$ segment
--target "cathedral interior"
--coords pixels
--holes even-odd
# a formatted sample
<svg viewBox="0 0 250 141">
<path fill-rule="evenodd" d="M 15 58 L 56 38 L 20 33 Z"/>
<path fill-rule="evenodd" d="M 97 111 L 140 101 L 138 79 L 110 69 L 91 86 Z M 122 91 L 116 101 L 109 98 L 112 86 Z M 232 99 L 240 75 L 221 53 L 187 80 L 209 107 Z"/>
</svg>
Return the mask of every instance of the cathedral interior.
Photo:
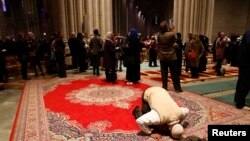
<svg viewBox="0 0 250 141">
<path fill-rule="evenodd" d="M 211 47 L 219 32 L 224 32 L 226 36 L 234 35 L 241 36 L 250 25 L 250 0 L 0 0 L 0 40 L 4 40 L 10 35 L 14 41 L 18 34 L 32 32 L 36 38 L 44 36 L 50 37 L 56 33 L 60 32 L 64 35 L 63 39 L 66 44 L 72 32 L 83 33 L 90 37 L 93 33 L 93 30 L 98 29 L 101 37 L 104 39 L 107 32 L 112 32 L 116 35 L 127 35 L 131 28 L 136 28 L 139 33 L 144 37 L 151 36 L 159 32 L 159 26 L 160 22 L 166 20 L 169 24 L 175 26 L 174 31 L 182 34 L 182 39 L 183 43 L 187 41 L 189 33 L 195 33 L 206 36 Z M 125 139 L 142 140 L 148 138 L 137 133 L 135 129 L 130 129 L 126 132 L 119 134 L 116 130 L 110 134 L 100 134 L 90 128 L 96 126 L 103 130 L 102 125 L 109 126 L 110 123 L 100 124 L 102 122 L 91 123 L 86 131 L 79 128 L 75 121 L 68 122 L 68 117 L 59 112 L 54 114 L 44 106 L 44 101 L 52 105 L 55 103 L 60 104 L 59 100 L 50 101 L 50 91 L 58 90 L 58 93 L 54 93 L 55 99 L 63 92 L 69 89 L 73 89 L 80 84 L 85 85 L 92 84 L 90 90 L 97 85 L 104 84 L 103 79 L 104 73 L 101 69 L 101 77 L 92 76 L 92 66 L 85 72 L 77 73 L 73 70 L 67 68 L 68 78 L 58 78 L 57 75 L 49 75 L 34 77 L 34 72 L 29 73 L 31 80 L 22 80 L 21 75 L 21 66 L 18 59 L 14 57 L 15 64 L 19 64 L 10 74 L 7 82 L 0 83 L 0 140 L 47 140 L 47 136 L 53 137 L 66 140 L 77 140 L 73 137 L 75 134 L 78 140 L 90 140 L 87 135 L 97 135 L 103 139 L 110 140 L 113 136 L 117 141 L 120 135 Z M 201 74 L 199 79 L 190 78 L 190 73 L 184 71 L 184 64 L 182 67 L 182 78 L 181 82 L 184 91 L 180 94 L 175 92 L 170 85 L 170 93 L 183 104 L 189 104 L 192 113 L 188 118 L 190 124 L 185 136 L 195 135 L 207 138 L 207 124 L 249 124 L 249 111 L 239 109 L 235 108 L 233 99 L 238 73 L 238 68 L 227 64 L 222 66 L 228 70 L 225 76 L 216 76 L 211 51 L 207 56 L 207 71 Z M 109 88 L 114 84 L 100 86 L 103 91 L 115 91 L 122 100 L 116 103 L 109 103 L 112 110 L 108 109 L 110 113 L 115 113 L 113 109 L 114 108 L 130 105 L 126 102 L 127 95 L 119 95 L 121 91 L 131 96 L 128 103 L 134 100 L 138 102 L 141 98 L 136 97 L 133 92 L 142 91 L 142 88 L 153 85 L 161 87 L 160 64 L 153 66 L 148 65 L 146 48 L 142 54 L 141 71 L 142 83 L 132 85 L 128 85 L 124 81 L 126 69 L 122 71 L 118 72 L 118 83 L 116 87 Z M 98 97 L 99 92 L 97 92 L 97 107 L 100 108 L 104 99 L 112 97 L 106 95 Z M 71 108 L 69 112 L 76 111 L 71 114 L 76 115 L 78 119 L 83 120 L 82 115 L 77 115 L 79 112 L 85 114 L 85 109 L 77 111 Z M 66 66 L 71 59 L 69 48 L 66 49 Z M 71 92 L 68 97 L 62 100 L 78 97 L 76 93 Z M 126 115 L 133 125 L 134 119 L 131 120 L 131 111 Z M 65 128 L 70 129 L 60 132 L 58 136 L 54 136 L 58 131 Z M 65 124 L 59 125 L 53 124 L 60 120 Z M 117 123 L 121 123 L 119 120 L 123 115 L 115 119 Z M 197 94 L 188 89 L 197 89 Z M 247 102 L 250 104 L 250 95 L 248 94 Z M 104 110 L 99 110 L 101 114 L 106 114 Z M 51 121 L 47 124 L 42 124 L 46 120 Z M 45 91 L 49 98 L 43 97 Z M 48 129 L 47 125 L 56 127 Z M 83 97 L 90 100 L 92 97 Z M 210 93 L 204 93 L 207 89 Z M 170 137 L 164 137 L 166 141 Z M 229 98 L 231 103 L 227 104 Z M 70 101 L 71 104 L 77 101 Z M 68 86 L 65 90 L 63 86 Z M 59 109 L 64 106 L 59 105 Z M 118 112 L 123 112 L 124 108 Z M 53 117 L 55 118 L 47 118 L 47 116 Z M 68 130 L 69 134 L 65 134 Z"/>
<path fill-rule="evenodd" d="M 77 32 L 83 32 L 89 35 L 93 33 L 93 29 L 99 29 L 101 36 L 104 36 L 109 30 L 117 34 L 126 35 L 131 28 L 134 27 L 144 36 L 151 35 L 158 32 L 158 26 L 160 21 L 165 20 L 173 22 L 175 27 L 175 31 L 184 34 L 183 38 L 187 39 L 187 33 L 196 33 L 205 35 L 212 41 L 216 38 L 219 31 L 223 31 L 228 35 L 233 33 L 241 35 L 249 25 L 250 21 L 250 14 L 249 1 L 247 0 L 236 1 L 232 0 L 174 0 L 104 0 L 67 0 L 63 1 L 59 0 L 1 0 L 0 25 L 0 35 L 3 36 L 9 35 L 14 36 L 21 32 L 26 33 L 30 31 L 39 37 L 45 33 L 49 35 L 60 31 L 64 33 L 66 40 L 72 31 Z"/>
</svg>

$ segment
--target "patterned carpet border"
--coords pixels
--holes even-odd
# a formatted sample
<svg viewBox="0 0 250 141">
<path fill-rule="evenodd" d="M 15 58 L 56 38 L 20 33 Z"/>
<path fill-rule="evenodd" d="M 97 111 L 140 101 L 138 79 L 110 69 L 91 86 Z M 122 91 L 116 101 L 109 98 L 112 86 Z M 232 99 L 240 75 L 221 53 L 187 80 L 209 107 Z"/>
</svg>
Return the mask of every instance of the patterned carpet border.
<svg viewBox="0 0 250 141">
<path fill-rule="evenodd" d="M 12 132 L 11 136 L 10 141 L 18 141 L 22 140 L 33 141 L 39 141 L 41 140 L 46 141 L 53 140 L 57 140 L 59 139 L 54 137 L 58 135 L 56 135 L 48 129 L 49 124 L 48 121 L 48 114 L 45 109 L 43 98 L 43 94 L 53 89 L 57 84 L 62 83 L 70 83 L 70 81 L 78 79 L 84 79 L 84 77 L 75 76 L 74 78 L 70 78 L 60 79 L 56 78 L 49 80 L 37 80 L 27 81 L 20 102 L 18 110 Z M 185 130 L 184 137 L 193 135 L 198 136 L 202 138 L 207 138 L 207 126 L 210 124 L 250 124 L 250 112 L 236 109 L 234 106 L 219 102 L 209 98 L 188 92 L 177 93 L 170 91 L 171 96 L 173 97 L 175 101 L 181 105 L 186 106 L 190 109 L 190 113 L 184 122 L 188 122 L 189 126 Z M 125 135 L 123 134 L 122 138 L 119 138 L 120 133 L 114 133 L 114 137 L 112 134 L 101 134 L 98 136 L 98 140 L 110 140 L 115 138 L 121 140 L 145 140 L 145 136 L 144 138 L 143 135 L 137 133 L 128 135 L 130 134 Z M 152 86 L 159 86 L 162 85 L 158 82 L 142 78 L 141 83 L 148 84 Z M 90 134 L 85 134 L 77 139 L 70 139 L 73 140 L 89 140 L 90 138 Z M 164 136 L 163 140 L 172 140 L 168 136 Z M 62 137 L 59 140 L 67 140 Z M 152 140 L 152 138 L 146 138 L 146 140 Z M 96 131 L 92 131 L 98 134 L 100 133 Z M 97 138 L 91 138 L 93 140 L 97 140 Z"/>
<path fill-rule="evenodd" d="M 17 113 L 12 131 L 10 138 L 10 141 L 43 141 L 49 141 L 50 137 L 48 131 L 47 113 L 46 112 L 44 107 L 42 91 L 42 87 L 40 87 L 39 81 L 33 80 L 35 81 L 27 81 L 21 97 Z"/>
</svg>

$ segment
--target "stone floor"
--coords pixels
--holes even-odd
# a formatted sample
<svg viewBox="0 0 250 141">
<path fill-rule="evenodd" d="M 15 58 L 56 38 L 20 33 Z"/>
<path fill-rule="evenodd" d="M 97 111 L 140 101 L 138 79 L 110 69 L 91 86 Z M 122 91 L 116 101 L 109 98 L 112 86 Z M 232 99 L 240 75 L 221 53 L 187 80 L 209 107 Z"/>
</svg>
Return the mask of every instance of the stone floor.
<svg viewBox="0 0 250 141">
<path fill-rule="evenodd" d="M 19 101 L 21 94 L 21 88 L 6 88 L 8 89 L 1 90 L 0 93 L 0 141 L 7 141 L 9 140 L 10 132 L 11 134 L 12 124 L 13 124 L 17 109 Z"/>
</svg>

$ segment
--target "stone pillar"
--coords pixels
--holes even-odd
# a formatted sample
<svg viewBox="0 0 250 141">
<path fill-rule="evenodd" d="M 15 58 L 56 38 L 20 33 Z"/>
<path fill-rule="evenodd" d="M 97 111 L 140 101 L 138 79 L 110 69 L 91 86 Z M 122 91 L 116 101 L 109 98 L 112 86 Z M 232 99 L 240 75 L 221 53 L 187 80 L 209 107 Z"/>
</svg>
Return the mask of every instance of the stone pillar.
<svg viewBox="0 0 250 141">
<path fill-rule="evenodd" d="M 174 18 L 176 29 L 177 32 L 181 32 L 183 35 L 183 37 L 187 38 L 187 35 L 189 32 L 194 33 L 202 34 L 206 36 L 210 39 L 211 39 L 212 29 L 213 18 L 214 0 L 174 0 Z"/>
<path fill-rule="evenodd" d="M 109 31 L 113 31 L 113 27 L 112 29 L 113 24 L 111 23 L 113 23 L 112 18 L 113 18 L 112 15 L 112 0 L 105 0 L 105 5 L 106 15 L 106 19 L 105 17 L 106 21 L 106 24 L 105 29 L 106 29 L 105 33 L 107 33 Z"/>
<path fill-rule="evenodd" d="M 81 4 L 82 6 L 81 13 L 82 11 L 82 18 L 81 16 L 82 20 L 82 31 L 85 32 L 86 32 L 85 25 L 85 20 L 86 8 L 86 4 L 85 0 L 82 0 Z"/>
<path fill-rule="evenodd" d="M 207 25 L 205 31 L 205 32 L 210 40 L 211 43 L 212 35 L 213 22 L 214 10 L 214 6 L 215 0 L 208 0 L 206 1 L 207 3 L 207 8 L 206 13 L 207 13 L 206 15 L 207 19 L 206 17 L 207 23 L 206 21 Z"/>
<path fill-rule="evenodd" d="M 193 33 L 199 33 L 198 29 L 199 29 L 198 23 L 200 16 L 199 18 L 199 14 L 198 11 L 199 13 L 198 9 L 199 11 L 198 6 L 198 1 L 196 0 L 194 0 L 194 6 L 193 4 L 194 8 L 194 11 L 193 16 L 194 14 L 193 19 L 193 23 L 192 27 L 193 31 L 192 29 Z"/>
<path fill-rule="evenodd" d="M 93 2 L 92 0 L 86 0 L 86 21 L 87 25 L 86 23 L 87 29 L 87 33 L 91 34 L 89 35 L 93 34 L 93 14 L 92 10 Z"/>
<path fill-rule="evenodd" d="M 109 27 L 110 25 L 110 31 L 113 31 L 113 12 L 112 8 L 113 10 L 112 5 L 112 0 L 108 0 L 109 2 L 110 9 L 109 12 L 109 16 L 110 22 Z"/>
<path fill-rule="evenodd" d="M 178 16 L 177 20 L 178 22 L 176 23 L 178 27 L 179 30 L 183 30 L 183 23 L 180 22 L 183 18 L 184 17 L 183 14 L 184 16 L 183 11 L 183 0 L 179 0 L 178 8 L 177 12 L 178 10 L 178 14 L 177 18 Z"/>
<path fill-rule="evenodd" d="M 59 15 L 58 13 L 59 19 L 59 24 L 60 30 L 64 35 L 64 39 L 67 39 L 67 34 L 66 23 L 66 19 L 65 14 L 66 16 L 65 9 L 65 1 L 64 0 L 60 0 L 58 1 L 59 9 Z"/>
<path fill-rule="evenodd" d="M 82 18 L 83 20 L 82 7 L 82 1 L 78 0 L 76 0 L 76 13 L 77 17 L 76 15 L 76 21 L 75 21 L 77 24 L 77 29 L 76 27 L 77 31 L 78 32 L 82 32 L 82 20 L 83 22 Z"/>
<path fill-rule="evenodd" d="M 189 11 L 190 7 L 190 1 L 189 0 L 185 0 L 184 6 L 184 10 L 183 15 L 184 13 L 183 23 L 190 23 L 190 9 Z M 182 30 L 183 38 L 184 42 L 186 38 L 187 41 L 188 37 L 187 36 L 190 31 L 189 30 L 189 24 L 183 24 L 183 32 Z"/>
<path fill-rule="evenodd" d="M 113 8 L 114 16 L 113 14 L 114 20 L 114 27 L 113 28 L 114 32 L 118 33 L 119 31 L 119 26 L 118 22 L 120 21 L 119 16 L 120 18 L 119 14 L 120 15 L 118 10 L 119 6 L 119 4 L 118 0 L 113 0 L 113 5 L 114 3 Z"/>
<path fill-rule="evenodd" d="M 99 31 L 99 17 L 100 19 L 99 14 L 99 0 L 92 0 L 93 2 L 92 8 L 93 18 L 93 29 L 98 29 Z"/>
<path fill-rule="evenodd" d="M 68 16 L 67 20 L 68 24 L 68 29 L 70 33 L 74 31 L 75 33 L 76 31 L 75 32 L 74 21 L 74 13 L 73 9 L 74 11 L 73 5 L 73 1 L 72 0 L 68 0 L 67 3 L 67 18 Z"/>
<path fill-rule="evenodd" d="M 88 34 L 89 37 L 90 32 L 89 34 L 88 20 L 87 12 L 88 14 L 87 9 L 87 5 L 88 7 L 87 3 L 88 5 L 87 0 L 84 0 L 82 4 L 83 4 L 82 7 L 83 7 L 82 12 L 83 10 L 83 29 L 86 34 Z"/>
<path fill-rule="evenodd" d="M 105 34 L 106 28 L 105 24 L 106 22 L 105 18 L 106 20 L 105 13 L 106 13 L 105 6 L 105 1 L 101 0 L 100 1 L 100 32 L 101 36 L 105 36 L 106 32 Z"/>
<path fill-rule="evenodd" d="M 120 30 L 121 28 L 121 33 L 124 35 L 126 35 L 128 31 L 128 18 L 127 13 L 128 15 L 127 10 L 127 1 L 126 0 L 122 0 L 121 7 L 122 11 L 122 15 L 126 17 L 121 17 L 121 21 L 120 25 L 121 23 L 121 27 Z"/>
<path fill-rule="evenodd" d="M 189 31 L 192 32 L 193 32 L 193 26 L 191 26 L 195 23 L 193 23 L 194 15 L 194 7 L 195 9 L 194 4 L 194 0 L 190 0 L 190 4 L 191 2 L 190 7 L 190 21 L 191 22 L 187 23 L 189 27 Z M 185 16 L 186 16 L 186 15 L 185 14 Z"/>
</svg>

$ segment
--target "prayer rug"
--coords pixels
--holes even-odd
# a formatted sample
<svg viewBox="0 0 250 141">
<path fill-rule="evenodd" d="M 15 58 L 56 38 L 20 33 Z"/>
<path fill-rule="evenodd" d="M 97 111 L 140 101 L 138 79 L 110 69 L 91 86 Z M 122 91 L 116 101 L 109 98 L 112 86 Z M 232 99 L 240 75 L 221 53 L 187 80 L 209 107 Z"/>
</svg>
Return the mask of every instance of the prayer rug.
<svg viewBox="0 0 250 141">
<path fill-rule="evenodd" d="M 198 81 L 202 81 L 210 79 L 214 79 L 222 77 L 227 77 L 238 76 L 238 68 L 236 67 L 231 67 L 227 65 L 223 65 L 223 66 L 226 70 L 226 72 L 224 76 L 218 76 L 216 75 L 216 71 L 214 70 L 212 65 L 207 65 L 207 68 L 205 72 L 199 73 L 199 78 L 191 78 L 190 70 L 189 72 L 185 72 L 185 71 L 184 67 L 182 70 L 182 74 L 180 79 L 181 83 L 186 83 Z M 162 81 L 161 78 L 161 74 L 160 70 L 146 70 L 148 71 L 143 71 L 141 72 L 141 76 L 145 78 L 150 79 L 157 81 Z M 169 72 L 168 77 L 168 82 L 172 82 L 171 77 Z"/>
<path fill-rule="evenodd" d="M 183 90 L 198 94 L 202 95 L 206 97 L 210 98 L 226 103 L 233 105 L 235 105 L 234 100 L 236 85 L 238 78 L 236 77 L 231 77 L 233 78 L 229 78 L 218 80 L 216 80 L 206 81 L 198 83 L 192 83 L 184 85 L 182 85 Z M 250 91 L 246 98 L 246 104 L 249 105 L 250 105 Z"/>
<path fill-rule="evenodd" d="M 217 80 L 206 81 L 198 83 L 193 83 L 187 84 L 182 86 L 183 89 L 187 91 L 199 94 L 204 95 L 217 92 L 229 90 L 234 89 L 236 88 L 237 78 L 229 78 L 225 79 Z"/>
<path fill-rule="evenodd" d="M 75 77 L 61 78 L 55 78 L 48 80 L 32 80 L 26 82 L 22 95 L 12 131 L 10 141 L 18 141 L 22 140 L 33 141 L 37 141 L 41 140 L 48 141 L 67 141 L 71 140 L 96 141 L 105 141 L 109 140 L 118 141 L 142 141 L 146 140 L 151 141 L 154 140 L 142 133 L 137 126 L 131 112 L 136 105 L 140 106 L 142 92 L 147 88 L 151 86 L 160 86 L 159 82 L 150 80 L 144 79 L 138 84 L 128 85 L 122 80 L 118 80 L 116 84 L 105 82 L 103 78 L 76 76 Z M 207 139 L 207 128 L 208 124 L 250 124 L 250 112 L 236 109 L 232 106 L 198 95 L 188 92 L 177 93 L 170 91 L 170 94 L 173 98 L 180 106 L 184 106 L 190 108 L 190 113 L 183 122 L 189 123 L 183 135 L 185 137 L 193 135 Z M 167 132 L 163 132 L 163 141 L 172 140 L 168 135 Z"/>
</svg>

